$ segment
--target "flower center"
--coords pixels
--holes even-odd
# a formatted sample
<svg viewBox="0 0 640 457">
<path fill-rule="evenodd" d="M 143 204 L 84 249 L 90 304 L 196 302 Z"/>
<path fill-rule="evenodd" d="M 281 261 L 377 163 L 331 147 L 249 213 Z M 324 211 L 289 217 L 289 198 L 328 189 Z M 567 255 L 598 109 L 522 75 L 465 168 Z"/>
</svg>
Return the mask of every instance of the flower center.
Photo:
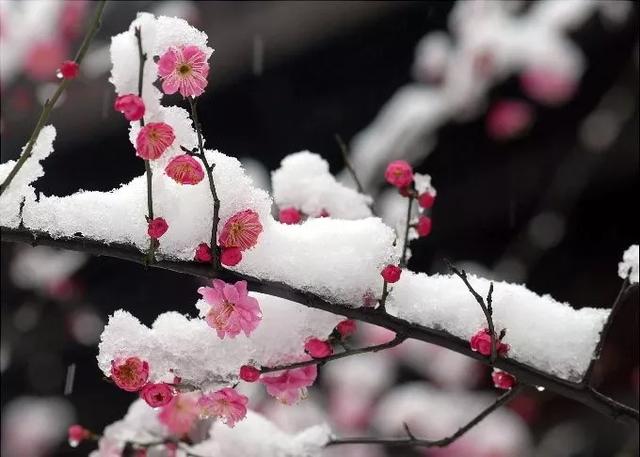
<svg viewBox="0 0 640 457">
<path fill-rule="evenodd" d="M 186 64 L 181 64 L 178 68 L 178 70 L 179 74 L 185 76 L 192 72 L 191 71 L 192 69 L 190 65 Z"/>
<path fill-rule="evenodd" d="M 214 318 L 214 321 L 216 328 L 223 329 L 226 325 L 231 314 L 235 308 L 234 304 L 226 301 L 222 304 L 222 308 L 217 314 Z"/>
</svg>

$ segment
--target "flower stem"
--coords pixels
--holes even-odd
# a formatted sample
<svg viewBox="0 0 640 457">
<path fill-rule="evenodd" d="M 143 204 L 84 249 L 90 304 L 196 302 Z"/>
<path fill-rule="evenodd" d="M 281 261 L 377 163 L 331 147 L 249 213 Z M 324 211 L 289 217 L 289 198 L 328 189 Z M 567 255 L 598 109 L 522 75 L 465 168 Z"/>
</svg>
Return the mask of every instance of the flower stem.
<svg viewBox="0 0 640 457">
<path fill-rule="evenodd" d="M 216 163 L 209 164 L 204 152 L 201 128 L 197 114 L 197 103 L 195 98 L 190 97 L 188 98 L 197 135 L 199 152 L 198 156 L 203 163 L 206 172 L 213 201 L 213 211 L 211 237 L 210 243 L 212 254 L 212 265 L 216 271 L 220 266 L 220 250 L 217 244 L 217 229 L 220 220 L 219 215 L 220 205 L 220 201 L 218 197 L 212 171 Z"/>
<path fill-rule="evenodd" d="M 32 151 L 40 132 L 47 121 L 52 110 L 60 97 L 68 85 L 70 81 L 69 79 L 63 79 L 59 84 L 56 90 L 51 98 L 46 100 L 36 125 L 28 141 L 25 149 L 19 158 L 16 163 L 0 186 L 0 195 L 2 195 L 26 161 L 32 155 Z M 75 57 L 74 61 L 79 65 L 85 55 L 90 43 L 95 35 L 101 24 L 100 20 L 107 0 L 101 0 L 98 5 L 92 22 L 82 43 Z"/>
<path fill-rule="evenodd" d="M 147 56 L 143 51 L 142 44 L 141 31 L 141 27 L 136 27 L 134 33 L 137 40 L 139 59 L 138 90 L 138 96 L 142 99 L 143 87 L 144 66 Z M 154 219 L 152 188 L 152 183 L 153 175 L 149 160 L 145 159 L 144 161 L 145 165 L 147 188 L 147 206 L 148 208 L 147 223 Z M 152 238 L 150 236 L 149 247 L 147 254 L 147 263 L 150 264 L 155 260 L 155 250 L 157 246 L 157 242 Z M 140 120 L 140 124 L 141 128 L 145 126 L 144 115 Z"/>
<path fill-rule="evenodd" d="M 414 197 L 412 193 L 408 198 L 407 216 L 404 236 L 402 254 L 400 262 L 400 267 L 404 269 L 407 265 L 407 261 L 406 259 L 409 240 L 408 240 L 410 225 L 411 227 L 411 218 L 412 206 Z"/>
</svg>

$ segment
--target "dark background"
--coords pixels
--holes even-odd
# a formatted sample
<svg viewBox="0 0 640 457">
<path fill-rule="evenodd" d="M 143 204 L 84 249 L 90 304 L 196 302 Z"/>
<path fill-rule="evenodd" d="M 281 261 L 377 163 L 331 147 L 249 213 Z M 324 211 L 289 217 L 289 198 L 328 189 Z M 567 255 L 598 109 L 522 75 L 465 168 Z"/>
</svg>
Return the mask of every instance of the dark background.
<svg viewBox="0 0 640 457">
<path fill-rule="evenodd" d="M 588 66 L 575 99 L 558 108 L 537 107 L 537 121 L 525 138 L 505 143 L 494 142 L 485 135 L 483 116 L 472 122 L 452 123 L 439 130 L 437 147 L 416 170 L 430 173 L 438 190 L 438 200 L 433 212 L 434 228 L 430 238 L 413 243 L 412 269 L 426 272 L 444 271 L 443 259 L 472 260 L 492 270 L 505 257 L 526 265 L 525 273 L 514 276 L 539 293 L 548 293 L 575 306 L 610 306 L 621 283 L 615 272 L 623 250 L 638 240 L 638 125 L 637 8 L 620 29 L 607 29 L 595 16 L 572 35 L 587 56 Z M 400 86 L 409 82 L 415 45 L 426 32 L 445 28 L 450 2 L 292 3 L 195 3 L 198 13 L 195 25 L 207 31 L 215 49 L 209 87 L 198 107 L 207 142 L 229 155 L 259 159 L 271 171 L 285 155 L 305 148 L 323 155 L 336 173 L 344 167 L 333 134 L 338 133 L 347 140 L 372 121 L 380 108 Z M 103 381 L 95 361 L 96 347 L 79 346 L 68 333 L 68 314 L 77 306 L 89 306 L 104 318 L 123 305 L 148 325 L 161 312 L 173 310 L 192 314 L 196 296 L 193 278 L 104 258 L 92 259 L 74 278 L 85 287 L 80 297 L 62 303 L 11 286 L 6 268 L 15 247 L 2 244 L 2 341 L 11 343 L 11 363 L 2 375 L 2 405 L 19 395 L 54 395 L 62 393 L 67 365 L 77 364 L 75 386 L 70 398 L 77 410 L 79 422 L 96 431 L 122 417 L 133 397 Z M 109 108 L 115 95 L 105 77 L 82 81 L 69 92 L 67 101 L 50 119 L 59 130 L 54 153 L 44 164 L 48 174 L 36 182 L 36 189 L 46 194 L 67 195 L 80 189 L 107 190 L 144 172 L 128 140 L 126 120 Z M 638 365 L 638 295 L 627 303 L 612 330 L 601 366 L 604 392 L 638 407 L 631 374 Z M 625 439 L 626 430 L 574 403 L 543 393 L 541 416 L 532 424 L 535 437 L 564 420 L 578 421 L 594 438 L 592 447 L 570 455 L 609 456 Z M 633 107 L 616 140 L 602 152 L 591 152 L 579 138 L 580 126 L 613 87 Z M 15 110 L 10 94 L 18 88 L 30 89 L 33 83 L 22 78 L 3 91 L 2 162 L 15 157 L 35 120 L 39 108 Z M 554 246 L 538 246 L 527 232 L 532 218 L 546 210 L 561 215 L 565 232 Z M 150 2 L 114 2 L 108 5 L 99 41 L 126 28 L 137 10 L 147 10 Z M 38 309 L 37 325 L 24 333 L 11 324 L 15 313 L 27 301 Z M 252 42 L 257 33 L 264 37 L 264 71 L 259 75 L 252 73 Z M 493 88 L 490 97 L 523 96 L 514 77 Z M 78 455 L 63 444 L 56 455 Z M 548 342 L 561 350 L 562 342 Z M 514 273 L 495 269 L 504 276 Z"/>
</svg>

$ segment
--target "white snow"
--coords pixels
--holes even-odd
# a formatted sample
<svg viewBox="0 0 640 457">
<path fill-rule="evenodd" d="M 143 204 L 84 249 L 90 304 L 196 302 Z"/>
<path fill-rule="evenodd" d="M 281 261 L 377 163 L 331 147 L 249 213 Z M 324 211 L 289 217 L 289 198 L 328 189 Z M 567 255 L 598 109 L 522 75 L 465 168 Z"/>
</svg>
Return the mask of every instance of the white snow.
<svg viewBox="0 0 640 457">
<path fill-rule="evenodd" d="M 359 193 L 355 190 L 338 183 L 330 172 L 328 163 L 318 155 L 307 151 L 303 151 L 289 155 L 282 161 L 279 169 L 275 170 L 272 174 L 273 197 L 276 204 L 279 208 L 294 207 L 307 215 L 318 217 L 323 210 L 327 211 L 332 218 L 346 219 L 359 219 L 371 216 L 370 205 L 372 201 L 371 197 Z"/>
<path fill-rule="evenodd" d="M 304 341 L 310 337 L 327 338 L 335 326 L 343 318 L 326 312 L 310 309 L 280 298 L 258 293 L 250 293 L 259 301 L 263 314 L 263 319 L 249 338 L 241 334 L 233 338 L 220 339 L 214 330 L 203 319 L 191 319 L 177 312 L 162 313 L 150 328 L 142 324 L 128 312 L 119 309 L 112 315 L 102 334 L 97 363 L 106 376 L 110 375 L 111 361 L 121 357 L 136 356 L 149 362 L 151 381 L 172 381 L 174 374 L 181 377 L 186 382 L 206 390 L 229 385 L 237 381 L 240 366 L 251 362 L 263 366 L 272 366 L 297 360 L 304 355 Z M 201 299 L 195 306 L 206 313 L 210 307 Z"/>
<path fill-rule="evenodd" d="M 623 258 L 618 267 L 618 275 L 623 279 L 628 276 L 631 283 L 638 283 L 639 279 L 639 245 L 631 245 L 623 254 Z"/>
</svg>

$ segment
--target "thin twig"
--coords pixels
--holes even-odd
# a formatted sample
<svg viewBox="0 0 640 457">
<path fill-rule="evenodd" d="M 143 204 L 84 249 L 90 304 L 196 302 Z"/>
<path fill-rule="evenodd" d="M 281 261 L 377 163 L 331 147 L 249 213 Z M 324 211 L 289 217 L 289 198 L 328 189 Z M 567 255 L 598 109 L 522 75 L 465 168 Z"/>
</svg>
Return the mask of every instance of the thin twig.
<svg viewBox="0 0 640 457">
<path fill-rule="evenodd" d="M 592 358 L 583 378 L 583 384 L 591 386 L 593 383 L 593 373 L 595 366 L 601 355 L 607 335 L 615 317 L 625 300 L 634 289 L 638 289 L 638 283 L 630 284 L 629 274 L 627 274 L 615 299 L 612 305 L 611 310 L 600 334 L 600 338 L 597 345 Z"/>
<path fill-rule="evenodd" d="M 3 182 L 0 186 L 0 195 L 2 195 L 26 161 L 32 155 L 32 151 L 36 141 L 44 125 L 47 121 L 52 110 L 60 97 L 70 82 L 70 79 L 62 79 L 52 97 L 46 100 L 37 122 L 24 150 L 19 158 Z M 95 14 L 82 43 L 74 59 L 79 66 L 82 61 L 90 44 L 101 24 L 101 19 L 106 2 L 106 0 L 101 0 L 97 6 Z"/>
<path fill-rule="evenodd" d="M 198 120 L 197 111 L 197 103 L 195 98 L 190 97 L 188 98 L 195 127 L 197 133 L 199 153 L 198 156 L 203 163 L 206 172 L 213 201 L 213 208 L 212 225 L 210 245 L 212 253 L 212 262 L 215 271 L 220 268 L 220 250 L 217 244 L 217 228 L 220 220 L 219 215 L 220 205 L 220 201 L 218 197 L 212 171 L 216 163 L 209 165 L 204 150 L 202 137 L 201 126 Z"/>
<path fill-rule="evenodd" d="M 470 348 L 467 340 L 455 336 L 444 330 L 429 328 L 367 307 L 355 307 L 350 304 L 330 302 L 312 293 L 300 290 L 284 283 L 250 276 L 222 268 L 213 271 L 209 265 L 195 262 L 161 260 L 151 265 L 152 267 L 203 278 L 217 278 L 228 282 L 247 281 L 250 290 L 275 296 L 298 303 L 307 307 L 374 324 L 410 338 L 437 345 L 474 359 L 489 366 L 490 360 Z M 543 387 L 547 390 L 581 403 L 596 411 L 622 422 L 638 424 L 638 410 L 618 402 L 594 391 L 577 382 L 572 382 L 509 358 L 498 358 L 492 365 L 515 376 L 520 384 Z M 3 242 L 14 242 L 25 243 L 33 246 L 44 245 L 62 249 L 77 251 L 98 256 L 107 256 L 145 265 L 146 255 L 133 245 L 114 243 L 107 243 L 79 236 L 54 238 L 47 233 L 22 229 L 13 229 L 0 226 L 0 237 Z"/>
<path fill-rule="evenodd" d="M 386 343 L 366 347 L 357 349 L 352 349 L 323 358 L 312 359 L 300 362 L 269 367 L 261 367 L 259 372 L 263 374 L 302 367 L 317 364 L 323 364 L 327 362 L 360 354 L 376 352 L 397 346 L 407 339 L 406 337 L 398 334 L 394 339 Z"/>
<path fill-rule="evenodd" d="M 492 314 L 492 303 L 493 283 L 491 283 L 487 297 L 487 301 L 486 304 L 483 298 L 472 286 L 469 282 L 465 271 L 458 269 L 447 260 L 445 260 L 448 267 L 453 273 L 460 277 L 468 289 L 481 307 L 483 312 L 485 315 L 491 340 L 491 346 L 490 363 L 493 367 L 497 358 L 497 345 L 495 329 Z"/>
<path fill-rule="evenodd" d="M 340 150 L 346 167 L 353 179 L 356 185 L 357 189 L 360 194 L 365 194 L 364 189 L 360 182 L 354 169 L 351 163 L 350 163 L 348 155 L 349 155 L 348 150 L 340 135 L 336 133 L 335 138 Z"/>
<path fill-rule="evenodd" d="M 458 439 L 489 415 L 500 407 L 516 397 L 520 392 L 522 387 L 518 385 L 497 398 L 495 402 L 490 405 L 450 436 L 437 440 L 420 439 L 415 437 L 406 423 L 403 425 L 408 436 L 407 438 L 387 438 L 365 437 L 343 438 L 334 438 L 330 439 L 326 446 L 330 446 L 350 444 L 374 444 L 387 446 L 400 447 L 412 446 L 415 447 L 446 447 Z"/>
</svg>

